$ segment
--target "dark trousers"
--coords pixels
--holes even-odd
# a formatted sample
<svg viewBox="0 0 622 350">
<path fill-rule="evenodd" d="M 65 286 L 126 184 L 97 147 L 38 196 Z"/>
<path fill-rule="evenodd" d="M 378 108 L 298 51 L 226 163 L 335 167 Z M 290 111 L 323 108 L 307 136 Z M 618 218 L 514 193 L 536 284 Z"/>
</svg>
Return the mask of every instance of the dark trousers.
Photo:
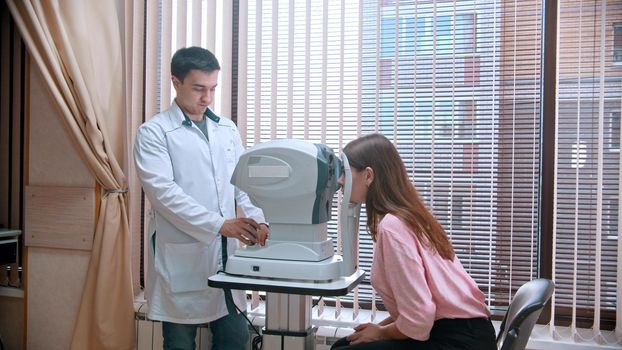
<svg viewBox="0 0 622 350">
<path fill-rule="evenodd" d="M 472 319 L 442 319 L 435 321 L 430 333 L 430 338 L 426 341 L 419 341 L 414 339 L 396 340 L 386 340 L 360 344 L 350 345 L 346 338 L 339 339 L 331 348 L 341 350 L 364 350 L 381 349 L 404 350 L 483 350 L 496 350 L 496 336 L 494 328 L 490 320 L 483 318 L 474 318 Z"/>
<path fill-rule="evenodd" d="M 249 337 L 248 323 L 242 313 L 234 313 L 208 323 L 212 333 L 212 350 L 246 350 Z M 162 322 L 163 346 L 163 350 L 192 350 L 196 349 L 195 339 L 197 332 L 198 324 L 179 324 L 166 322 Z"/>
</svg>

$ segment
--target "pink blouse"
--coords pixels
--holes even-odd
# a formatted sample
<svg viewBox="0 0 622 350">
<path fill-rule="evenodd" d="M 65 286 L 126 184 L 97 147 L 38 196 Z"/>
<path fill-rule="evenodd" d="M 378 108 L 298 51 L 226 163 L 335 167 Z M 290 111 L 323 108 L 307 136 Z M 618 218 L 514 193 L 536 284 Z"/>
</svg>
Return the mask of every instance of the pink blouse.
<svg viewBox="0 0 622 350">
<path fill-rule="evenodd" d="M 413 232 L 396 216 L 388 214 L 379 222 L 371 274 L 371 283 L 382 299 L 387 310 L 394 320 L 399 331 L 411 338 L 422 341 L 428 339 L 435 319 L 490 317 L 490 314 L 485 302 L 485 297 L 474 281 L 464 269 L 457 256 L 451 261 L 445 259 L 418 240 Z"/>
</svg>

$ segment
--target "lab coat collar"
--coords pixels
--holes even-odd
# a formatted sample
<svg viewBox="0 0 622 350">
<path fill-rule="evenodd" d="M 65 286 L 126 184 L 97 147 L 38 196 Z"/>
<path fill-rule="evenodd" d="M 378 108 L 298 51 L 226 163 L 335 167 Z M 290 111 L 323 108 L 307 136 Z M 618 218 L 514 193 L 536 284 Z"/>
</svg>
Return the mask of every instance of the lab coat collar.
<svg viewBox="0 0 622 350">
<path fill-rule="evenodd" d="M 183 117 L 183 120 L 181 121 L 182 125 L 188 126 L 192 126 L 192 123 L 190 119 L 176 103 L 175 99 L 172 104 L 176 108 L 180 111 Z M 207 108 L 205 112 L 204 111 L 204 116 L 218 124 L 220 120 L 220 117 L 215 114 L 210 108 Z"/>
<path fill-rule="evenodd" d="M 220 117 L 215 114 L 211 109 L 207 108 L 204 114 L 206 117 L 213 121 L 217 123 L 219 123 L 220 119 Z"/>
</svg>

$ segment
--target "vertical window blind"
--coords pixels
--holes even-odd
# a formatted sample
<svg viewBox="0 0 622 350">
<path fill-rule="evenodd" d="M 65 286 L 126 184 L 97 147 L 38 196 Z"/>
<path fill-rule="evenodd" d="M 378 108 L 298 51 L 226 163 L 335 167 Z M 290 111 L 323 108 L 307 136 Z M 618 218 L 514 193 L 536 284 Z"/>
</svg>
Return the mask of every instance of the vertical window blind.
<svg viewBox="0 0 622 350">
<path fill-rule="evenodd" d="M 203 47 L 213 52 L 219 60 L 221 67 L 215 101 L 212 107 L 217 113 L 229 116 L 231 108 L 231 77 L 232 73 L 231 52 L 233 7 L 231 1 L 205 0 L 157 0 L 159 1 L 145 1 L 145 119 L 169 107 L 174 97 L 170 74 L 170 60 L 175 51 L 182 47 L 195 46 Z"/>
<path fill-rule="evenodd" d="M 573 335 L 583 340 L 591 338 L 606 343 L 607 335 L 598 330 L 616 328 L 620 335 L 620 254 L 622 246 L 620 242 L 620 113 L 622 106 L 622 68 L 619 64 L 619 29 L 622 22 L 622 1 L 576 1 L 560 0 L 558 55 L 557 127 L 556 172 L 554 232 L 553 276 L 557 289 L 554 296 L 554 312 L 559 325 L 570 325 Z M 580 326 L 594 328 L 595 332 L 586 334 L 575 329 Z"/>
<path fill-rule="evenodd" d="M 222 86 L 215 109 L 226 116 L 233 109 L 246 147 L 276 138 L 296 138 L 327 144 L 338 153 L 349 140 L 371 132 L 381 132 L 394 142 L 414 182 L 427 204 L 449 233 L 459 258 L 487 296 L 490 309 L 503 311 L 520 285 L 538 276 L 542 259 L 553 266 L 552 277 L 556 283 L 550 325 L 551 333 L 562 334 L 560 326 L 569 326 L 575 339 L 593 339 L 607 343 L 621 341 L 610 329 L 620 326 L 619 294 L 620 228 L 620 150 L 622 3 L 611 0 L 559 1 L 558 70 L 555 165 L 555 169 L 553 255 L 540 254 L 539 204 L 541 148 L 542 1 L 528 0 L 499 1 L 469 0 L 443 1 L 349 0 L 238 0 L 232 11 L 228 1 L 204 0 L 162 0 L 146 4 L 146 116 L 151 115 L 171 101 L 168 68 L 170 54 L 179 47 L 199 44 L 215 51 L 223 66 Z M 345 300 L 352 300 L 353 308 L 382 306 L 367 279 Z M 373 253 L 373 246 L 361 213 L 359 266 L 369 271 Z M 338 249 L 339 232 L 335 207 L 328 228 Z M 230 56 L 230 40 L 237 44 L 238 57 Z M 227 86 L 238 87 L 233 92 L 234 107 L 226 104 L 232 99 Z M 238 14 L 236 30 L 231 28 L 232 13 Z M 231 86 L 231 65 L 239 73 Z"/>
</svg>

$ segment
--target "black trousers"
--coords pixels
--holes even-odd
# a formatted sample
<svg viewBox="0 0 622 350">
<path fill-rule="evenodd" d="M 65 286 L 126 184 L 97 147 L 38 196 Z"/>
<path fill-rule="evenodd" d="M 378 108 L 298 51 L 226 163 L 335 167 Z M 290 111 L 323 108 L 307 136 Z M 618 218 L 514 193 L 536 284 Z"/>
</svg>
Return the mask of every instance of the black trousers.
<svg viewBox="0 0 622 350">
<path fill-rule="evenodd" d="M 350 345 L 346 338 L 339 339 L 331 348 L 341 350 L 370 350 L 374 349 L 417 350 L 496 350 L 496 336 L 494 328 L 490 320 L 485 318 L 475 318 L 471 319 L 442 319 L 435 321 L 430 333 L 430 338 L 426 341 L 419 341 L 414 339 L 396 340 L 386 340 L 360 344 Z"/>
</svg>

